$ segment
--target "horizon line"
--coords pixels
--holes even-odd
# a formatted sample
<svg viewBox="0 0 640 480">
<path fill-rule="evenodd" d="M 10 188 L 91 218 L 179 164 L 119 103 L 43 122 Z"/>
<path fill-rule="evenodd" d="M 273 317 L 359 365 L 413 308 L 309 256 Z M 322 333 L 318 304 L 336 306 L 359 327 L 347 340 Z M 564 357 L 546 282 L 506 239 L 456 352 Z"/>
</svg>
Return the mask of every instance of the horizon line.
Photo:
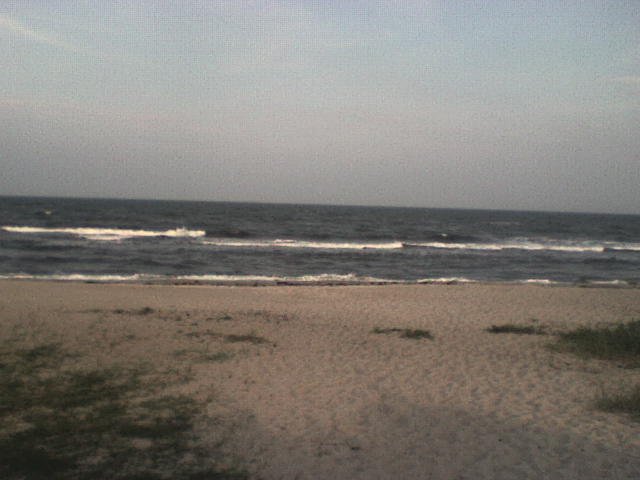
<svg viewBox="0 0 640 480">
<path fill-rule="evenodd" d="M 33 195 L 6 195 L 0 194 L 0 198 L 24 198 L 49 199 L 94 200 L 132 201 L 149 202 L 159 201 L 168 202 L 201 203 L 213 203 L 271 205 L 294 206 L 362 208 L 399 209 L 444 210 L 478 211 L 491 212 L 536 213 L 559 214 L 596 215 L 629 216 L 640 216 L 640 213 L 627 213 L 561 210 L 512 209 L 498 208 L 449 207 L 433 206 L 382 205 L 348 204 L 295 202 L 261 201 L 215 200 L 192 199 L 125 197 L 91 196 Z"/>
</svg>

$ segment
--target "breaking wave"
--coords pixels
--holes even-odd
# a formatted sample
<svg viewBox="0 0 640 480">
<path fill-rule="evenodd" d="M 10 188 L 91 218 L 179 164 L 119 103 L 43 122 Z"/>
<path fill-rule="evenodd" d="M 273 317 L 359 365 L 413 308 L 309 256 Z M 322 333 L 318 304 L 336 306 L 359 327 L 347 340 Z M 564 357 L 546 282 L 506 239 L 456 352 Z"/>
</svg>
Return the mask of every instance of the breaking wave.
<svg viewBox="0 0 640 480">
<path fill-rule="evenodd" d="M 64 234 L 76 236 L 91 240 L 106 241 L 116 241 L 133 238 L 144 237 L 166 237 L 177 238 L 181 237 L 194 238 L 204 237 L 206 233 L 204 230 L 189 230 L 185 228 L 179 228 L 170 230 L 160 231 L 128 229 L 110 228 L 93 228 L 89 227 L 69 228 L 54 228 L 42 227 L 20 226 L 2 226 L 1 229 L 8 232 L 26 234 Z"/>
<path fill-rule="evenodd" d="M 260 240 L 231 239 L 220 238 L 203 240 L 201 244 L 229 248 L 286 248 L 332 250 L 386 250 L 419 249 L 468 250 L 491 251 L 515 250 L 536 251 L 552 251 L 570 253 L 601 253 L 615 251 L 640 251 L 640 243 L 600 242 L 602 243 L 551 241 L 547 242 L 524 240 L 491 243 L 469 242 L 460 243 L 450 242 L 404 242 L 400 241 L 378 242 L 311 241 L 290 239 Z"/>
<path fill-rule="evenodd" d="M 240 239 L 214 239 L 202 241 L 203 244 L 208 245 L 224 247 L 259 248 L 300 248 L 330 250 L 365 250 L 369 249 L 376 250 L 390 250 L 403 248 L 403 242 L 397 242 L 364 243 L 346 242 L 329 242 L 294 240 L 285 239 L 265 240 L 253 240 L 249 241 Z"/>
<path fill-rule="evenodd" d="M 277 249 L 355 250 L 387 250 L 420 249 L 487 251 L 519 250 L 528 251 L 547 251 L 573 253 L 640 252 L 640 243 L 629 242 L 561 240 L 534 238 L 517 238 L 491 242 L 473 241 L 465 241 L 464 237 L 440 235 L 438 240 L 432 241 L 350 241 L 341 240 L 327 241 L 292 239 L 248 239 L 238 231 L 232 231 L 239 236 L 228 238 L 221 237 L 213 238 L 207 235 L 206 230 L 192 230 L 185 228 L 179 228 L 161 231 L 156 230 L 80 227 L 68 227 L 62 228 L 26 226 L 2 226 L 0 229 L 8 232 L 22 234 L 65 234 L 98 241 L 116 241 L 135 238 L 156 238 L 160 237 L 201 239 L 199 244 L 224 248 Z"/>
<path fill-rule="evenodd" d="M 79 274 L 0 274 L 0 279 L 35 280 L 71 281 L 90 282 L 133 282 L 182 283 L 186 282 L 220 284 L 242 284 L 246 283 L 255 284 L 327 284 L 331 283 L 350 284 L 408 283 L 406 281 L 387 279 L 351 274 L 327 274 L 292 276 L 242 275 L 205 274 L 201 275 L 164 275 L 142 274 L 121 275 Z"/>
<path fill-rule="evenodd" d="M 475 283 L 478 281 L 463 277 L 441 277 L 439 278 L 425 278 L 417 280 L 415 283 L 422 284 L 447 284 L 468 283 Z"/>
<path fill-rule="evenodd" d="M 26 280 L 59 281 L 98 283 L 181 284 L 238 285 L 382 285 L 398 284 L 403 285 L 451 285 L 484 283 L 521 284 L 547 286 L 574 285 L 601 287 L 625 287 L 636 286 L 635 282 L 617 279 L 611 280 L 582 280 L 574 282 L 550 280 L 542 278 L 538 279 L 506 280 L 501 281 L 479 280 L 463 277 L 440 277 L 409 280 L 391 279 L 357 275 L 352 273 L 348 274 L 333 274 L 329 273 L 312 275 L 291 276 L 203 274 L 199 275 L 176 275 L 146 274 L 142 273 L 125 275 L 111 274 L 81 274 L 77 273 L 63 274 L 0 274 L 0 280 Z"/>
<path fill-rule="evenodd" d="M 640 243 L 629 243 L 607 242 L 598 243 L 562 242 L 548 242 L 548 243 L 532 241 L 509 241 L 497 243 L 454 243 L 436 242 L 414 243 L 402 243 L 405 248 L 424 248 L 445 249 L 499 251 L 508 250 L 545 251 L 552 251 L 572 253 L 601 253 L 609 251 L 640 251 Z"/>
<path fill-rule="evenodd" d="M 151 276 L 143 275 L 139 274 L 125 275 L 76 274 L 33 274 L 0 274 L 0 279 L 33 280 L 73 281 L 86 282 L 135 282 L 142 281 Z"/>
</svg>

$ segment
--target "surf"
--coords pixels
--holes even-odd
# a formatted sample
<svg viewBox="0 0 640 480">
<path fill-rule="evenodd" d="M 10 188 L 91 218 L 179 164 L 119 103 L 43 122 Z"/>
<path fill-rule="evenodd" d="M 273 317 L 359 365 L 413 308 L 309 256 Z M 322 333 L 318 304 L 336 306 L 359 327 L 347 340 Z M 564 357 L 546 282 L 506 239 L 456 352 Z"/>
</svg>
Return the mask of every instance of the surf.
<svg viewBox="0 0 640 480">
<path fill-rule="evenodd" d="M 2 230 L 12 233 L 27 234 L 60 234 L 76 236 L 91 240 L 106 241 L 115 241 L 134 238 L 144 237 L 195 238 L 204 237 L 206 233 L 204 230 L 191 230 L 184 228 L 179 228 L 161 231 L 131 229 L 109 228 L 75 227 L 54 228 L 48 227 L 19 226 L 2 226 Z"/>
</svg>

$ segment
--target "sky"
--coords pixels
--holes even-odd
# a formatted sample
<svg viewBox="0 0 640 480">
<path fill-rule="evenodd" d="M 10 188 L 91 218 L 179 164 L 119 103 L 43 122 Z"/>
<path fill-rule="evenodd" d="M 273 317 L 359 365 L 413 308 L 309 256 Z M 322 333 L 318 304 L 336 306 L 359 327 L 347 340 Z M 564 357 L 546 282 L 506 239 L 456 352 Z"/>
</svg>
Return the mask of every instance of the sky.
<svg viewBox="0 0 640 480">
<path fill-rule="evenodd" d="M 3 0 L 0 4 L 0 195 L 27 195 L 175 199 L 633 213 L 640 214 L 640 4 L 639 0 L 594 1 L 385 1 L 381 0 L 217 1 L 121 1 Z"/>
</svg>

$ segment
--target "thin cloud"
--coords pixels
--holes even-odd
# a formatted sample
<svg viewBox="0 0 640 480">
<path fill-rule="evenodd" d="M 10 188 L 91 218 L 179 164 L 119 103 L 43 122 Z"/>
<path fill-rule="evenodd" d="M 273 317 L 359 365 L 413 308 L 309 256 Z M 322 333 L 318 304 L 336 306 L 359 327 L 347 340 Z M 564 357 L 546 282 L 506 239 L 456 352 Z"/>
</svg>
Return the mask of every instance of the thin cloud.
<svg viewBox="0 0 640 480">
<path fill-rule="evenodd" d="M 609 79 L 609 83 L 614 86 L 618 90 L 624 92 L 628 95 L 632 95 L 635 96 L 640 95 L 640 75 L 628 75 L 624 76 L 614 77 Z"/>
<path fill-rule="evenodd" d="M 33 41 L 72 52 L 81 52 L 81 49 L 70 43 L 56 38 L 45 33 L 34 30 L 13 19 L 0 15 L 0 28 L 19 34 Z"/>
<path fill-rule="evenodd" d="M 610 80 L 616 83 L 627 85 L 640 86 L 640 75 L 629 75 L 627 76 L 622 76 L 613 78 Z"/>
</svg>

